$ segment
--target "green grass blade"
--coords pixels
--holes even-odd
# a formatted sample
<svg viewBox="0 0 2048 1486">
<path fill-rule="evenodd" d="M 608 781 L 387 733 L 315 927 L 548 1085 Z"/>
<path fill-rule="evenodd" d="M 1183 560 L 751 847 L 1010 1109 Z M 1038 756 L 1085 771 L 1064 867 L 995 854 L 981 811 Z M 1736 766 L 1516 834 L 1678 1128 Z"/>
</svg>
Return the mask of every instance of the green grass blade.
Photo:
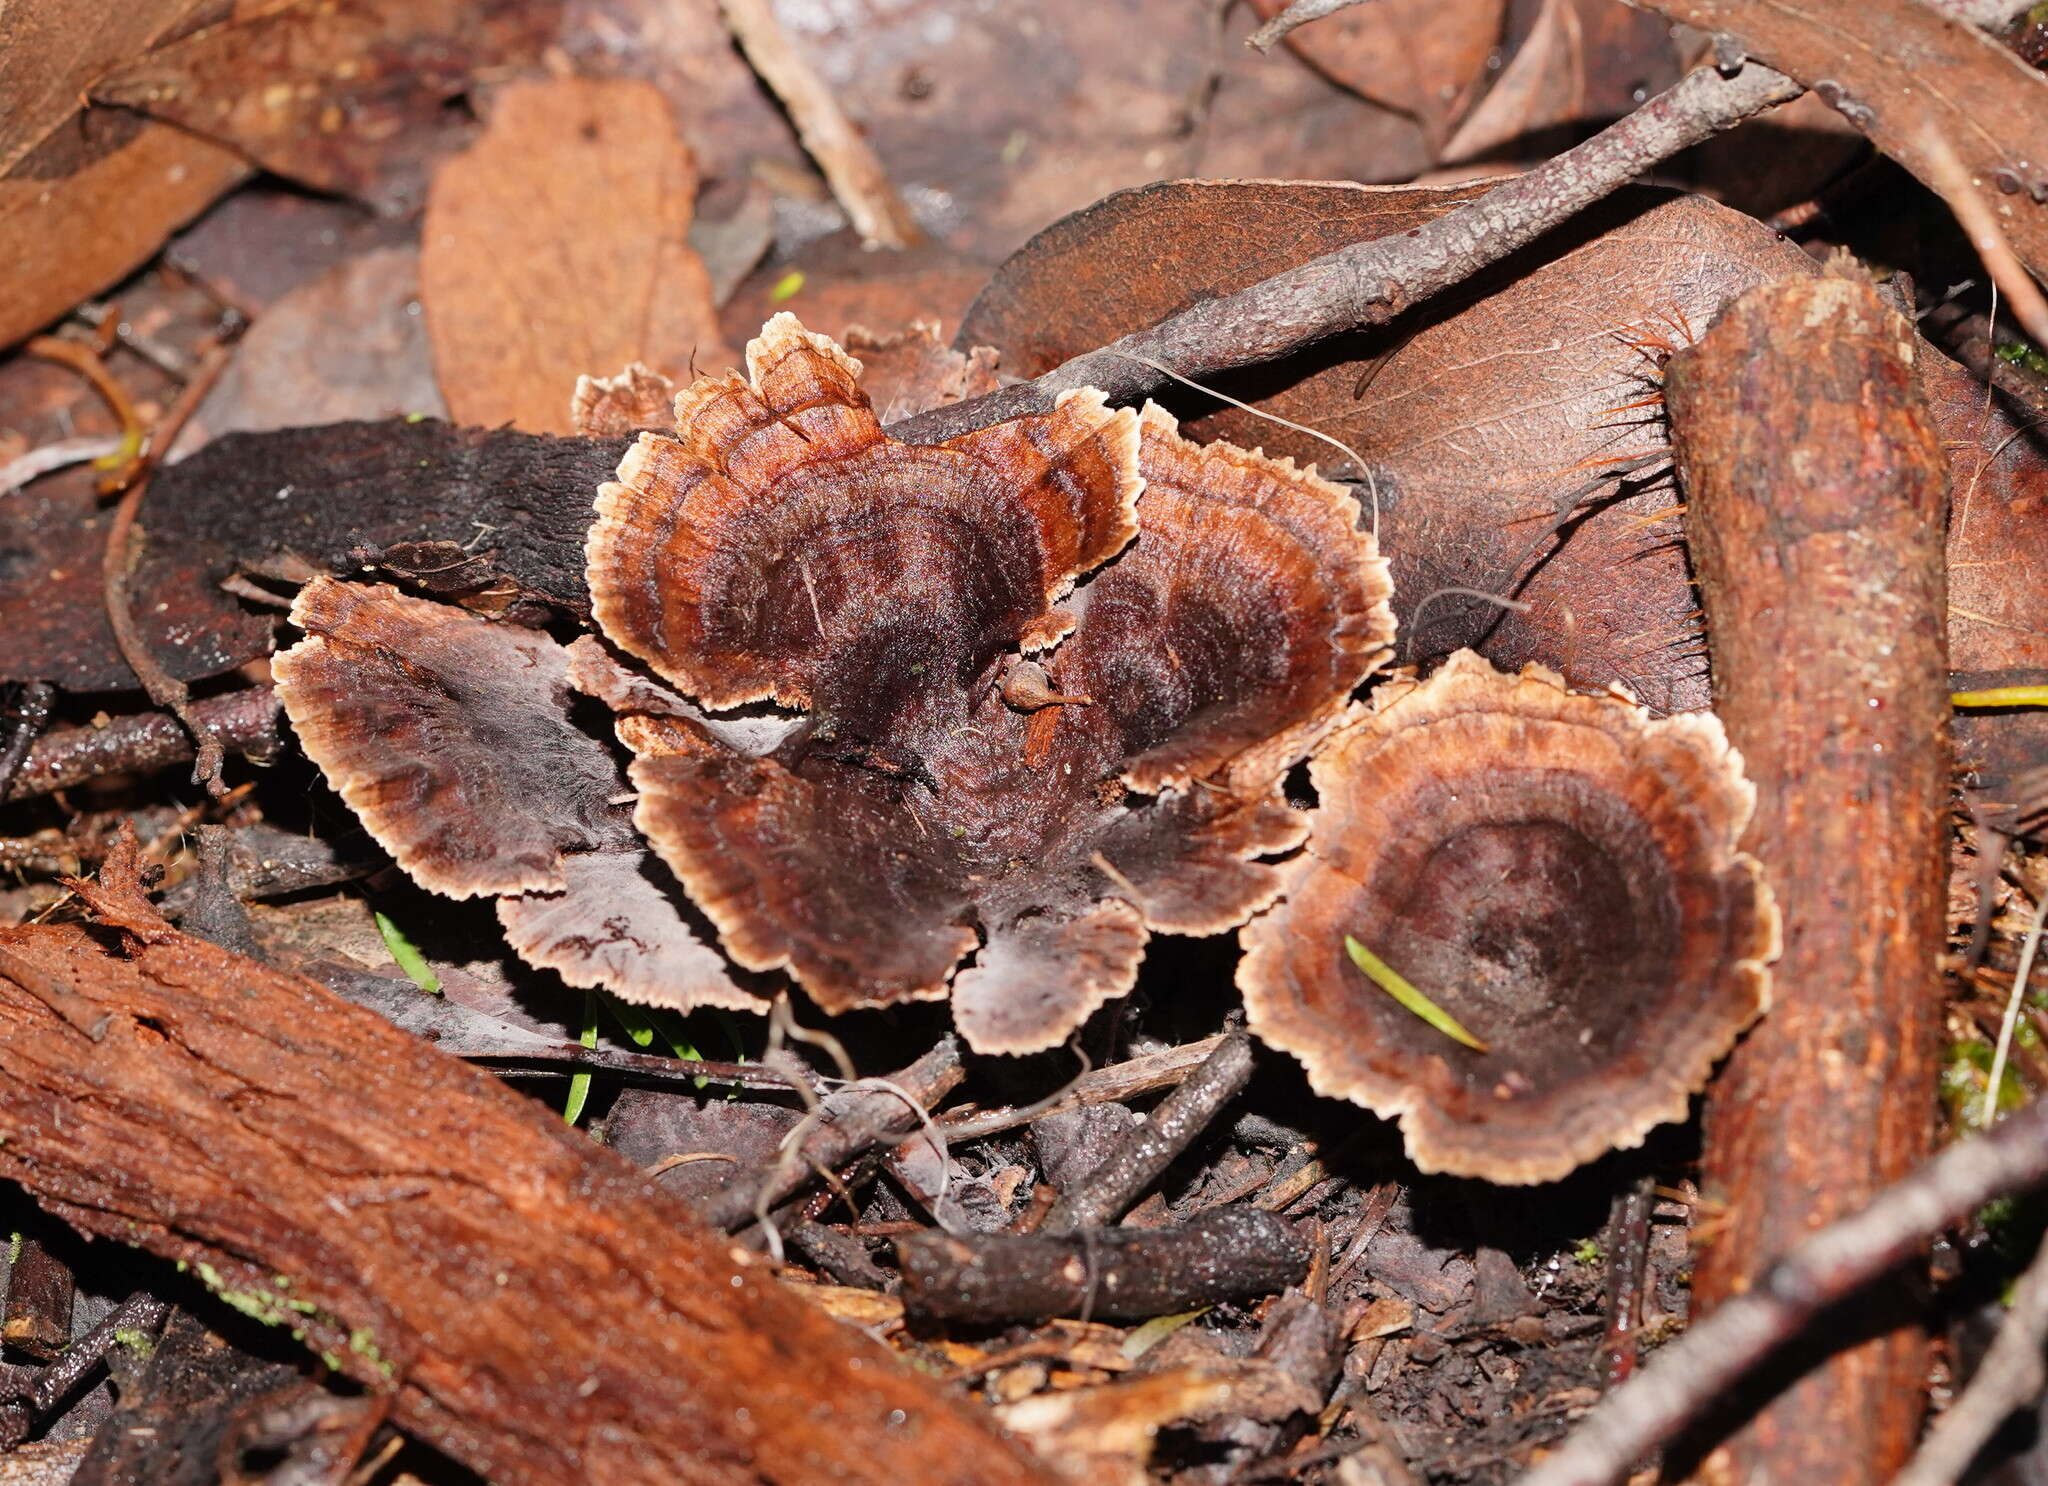
<svg viewBox="0 0 2048 1486">
<path fill-rule="evenodd" d="M 381 912 L 374 912 L 374 921 L 384 944 L 401 971 L 422 990 L 431 994 L 440 994 L 441 984 L 437 975 L 425 958 L 393 921 Z"/>
<path fill-rule="evenodd" d="M 1480 1053 L 1488 1051 L 1487 1045 L 1476 1038 L 1457 1021 L 1352 936 L 1346 935 L 1344 942 L 1351 961 L 1371 980 L 1411 1013 L 1457 1042 Z"/>
<path fill-rule="evenodd" d="M 644 1049 L 651 1047 L 656 1031 L 653 1021 L 644 1009 L 621 1000 L 609 994 L 602 994 L 604 1006 L 635 1046 Z"/>
<path fill-rule="evenodd" d="M 563 1113 L 565 1122 L 573 1126 L 579 1122 L 586 1106 L 591 1086 L 592 1074 L 587 1069 L 571 1074 Z M 583 1047 L 595 1049 L 597 1040 L 599 995 L 587 991 L 583 1024 L 579 1040 Z"/>
</svg>

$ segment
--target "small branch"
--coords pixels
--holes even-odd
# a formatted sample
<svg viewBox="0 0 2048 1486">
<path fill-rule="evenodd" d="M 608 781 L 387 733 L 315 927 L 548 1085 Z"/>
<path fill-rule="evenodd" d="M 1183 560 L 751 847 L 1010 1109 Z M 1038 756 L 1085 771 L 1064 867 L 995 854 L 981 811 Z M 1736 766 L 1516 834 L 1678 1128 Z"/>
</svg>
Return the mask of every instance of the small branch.
<svg viewBox="0 0 2048 1486">
<path fill-rule="evenodd" d="M 4 728 L 6 741 L 0 748 L 0 801 L 7 799 L 49 717 L 55 693 L 49 683 L 37 681 L 19 685 L 13 706 L 0 715 L 0 728 Z"/>
<path fill-rule="evenodd" d="M 221 773 L 224 756 L 223 746 L 194 711 L 187 685 L 169 673 L 155 657 L 134 616 L 128 583 L 140 554 L 136 518 L 156 465 L 226 366 L 230 348 L 219 343 L 152 433 L 148 451 L 132 472 L 108 528 L 102 563 L 103 592 L 107 616 L 119 651 L 154 705 L 169 710 L 193 737 L 197 777 L 217 799 L 227 792 Z"/>
<path fill-rule="evenodd" d="M 1813 1318 L 1920 1253 L 1929 1239 L 1995 1197 L 2032 1189 L 2048 1177 L 2048 1099 L 2015 1112 L 1996 1131 L 1955 1144 L 1883 1193 L 1861 1211 L 1824 1228 L 1761 1273 L 1749 1288 L 1655 1354 L 1633 1379 L 1601 1402 L 1559 1449 L 1522 1477 L 1517 1486 L 1608 1486 L 1626 1479 L 1634 1465 L 1677 1435 L 1780 1347 L 1800 1336 Z"/>
<path fill-rule="evenodd" d="M 1706 1196 L 1724 1206 L 1695 1271 L 1694 1303 L 1704 1313 L 1745 1293 L 1757 1267 L 1909 1173 L 1931 1148 L 1942 1009 L 1929 989 L 1945 938 L 1949 783 L 1944 527 L 1948 472 L 1938 433 L 1918 385 L 1910 328 L 1858 270 L 1833 264 L 1822 275 L 1766 285 L 1739 298 L 1698 342 L 1669 361 L 1664 389 L 1687 500 L 1686 535 L 1703 596 L 1717 712 L 1756 789 L 1756 810 L 1742 843 L 1759 861 L 1786 928 L 1769 1013 L 1732 1053 L 1706 1098 L 1702 1168 Z M 1813 1343 L 1831 1353 L 1721 1446 L 1736 1478 L 1883 1480 L 1903 1464 L 1916 1440 L 1926 1338 L 1871 1303 L 1863 1325 Z"/>
<path fill-rule="evenodd" d="M 1250 1076 L 1253 1062 L 1248 1034 L 1241 1029 L 1226 1034 L 1200 1066 L 1114 1149 L 1110 1154 L 1055 1205 L 1039 1229 L 1043 1235 L 1058 1236 L 1110 1222 L 1126 1211 L 1244 1087 Z"/>
<path fill-rule="evenodd" d="M 1971 181 L 1969 172 L 1946 137 L 1931 125 L 1921 131 L 1920 144 L 1930 184 L 1954 215 L 1994 284 L 2004 296 L 2008 310 L 2037 345 L 2048 345 L 2048 301 L 2013 248 L 1995 213 Z"/>
<path fill-rule="evenodd" d="M 809 154 L 823 171 L 835 197 L 866 245 L 900 249 L 922 243 L 924 236 L 891 182 L 878 156 L 812 66 L 790 43 L 768 0 L 720 0 L 726 23 L 757 73 L 787 109 Z"/>
<path fill-rule="evenodd" d="M 950 1145 L 957 1145 L 1034 1122 L 1047 1116 L 1097 1104 L 1120 1102 L 1141 1094 L 1181 1083 L 1214 1052 L 1224 1039 L 1219 1035 L 1135 1058 L 1085 1073 L 1044 1103 L 967 1113 L 938 1120 L 939 1129 Z"/>
<path fill-rule="evenodd" d="M 2012 1413 L 2038 1399 L 2048 1375 L 2043 1366 L 2043 1348 L 2048 1342 L 2048 1242 L 2044 1244 L 2016 1288 L 2011 1306 L 1993 1343 L 1960 1398 L 1937 1420 L 1917 1454 L 1891 1486 L 1946 1486 L 1962 1477 L 1980 1450 Z"/>
<path fill-rule="evenodd" d="M 1042 1235 L 917 1233 L 895 1240 L 906 1307 L 912 1315 L 975 1322 L 1040 1321 L 1063 1316 L 1141 1320 L 1231 1299 L 1274 1293 L 1301 1282 L 1310 1264 L 1310 1247 L 1286 1220 L 1248 1207 L 1215 1208 L 1180 1226 L 1160 1229 L 1089 1229 L 1058 1237 Z"/>
<path fill-rule="evenodd" d="M 1314 21 L 1367 1 L 1363 0 L 1294 0 L 1284 10 L 1263 25 L 1246 39 L 1246 46 L 1262 53 L 1268 52 L 1291 32 Z"/>
<path fill-rule="evenodd" d="M 938 442 L 1007 418 L 1048 410 L 1060 392 L 1092 385 L 1116 400 L 1134 399 L 1158 387 L 1165 377 L 1149 361 L 1194 378 L 1274 359 L 1329 336 L 1390 321 L 1412 305 L 1500 261 L 1666 158 L 1801 92 L 1798 83 L 1753 62 L 1732 78 L 1700 68 L 1600 134 L 1408 233 L 1353 244 L 1218 299 L 1207 301 L 1014 387 L 917 415 L 891 427 L 892 436 L 912 442 Z"/>
<path fill-rule="evenodd" d="M 6 780 L 6 770 L 0 766 L 0 800 L 10 801 L 54 792 L 114 773 L 148 773 L 194 758 L 192 735 L 171 714 L 152 712 L 119 717 L 102 726 L 83 726 L 53 730 L 34 743 L 10 785 Z M 225 749 L 262 761 L 273 757 L 279 745 L 278 704 L 269 687 L 253 687 L 193 703 L 190 710 L 196 721 Z"/>
<path fill-rule="evenodd" d="M 838 1090 L 820 1103 L 819 1113 L 788 1159 L 779 1162 L 757 1180 L 740 1180 L 720 1189 L 702 1204 L 698 1214 L 707 1224 L 730 1231 L 740 1228 L 811 1180 L 815 1170 L 836 1168 L 876 1146 L 901 1140 L 923 1128 L 921 1119 L 896 1094 L 872 1087 Z M 964 1075 L 958 1042 L 949 1035 L 913 1064 L 886 1080 L 911 1095 L 928 1109 L 958 1085 Z"/>
</svg>

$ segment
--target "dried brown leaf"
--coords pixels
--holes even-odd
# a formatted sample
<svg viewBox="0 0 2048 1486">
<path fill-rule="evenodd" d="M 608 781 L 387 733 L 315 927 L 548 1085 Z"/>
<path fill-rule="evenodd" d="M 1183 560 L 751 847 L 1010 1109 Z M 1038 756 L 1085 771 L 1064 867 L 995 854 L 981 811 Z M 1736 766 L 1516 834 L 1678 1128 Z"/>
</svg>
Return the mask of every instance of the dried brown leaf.
<svg viewBox="0 0 2048 1486">
<path fill-rule="evenodd" d="M 167 42 L 95 79 L 93 99 L 130 108 L 231 148 L 282 176 L 325 190 L 366 197 L 393 211 L 417 206 L 426 165 L 462 136 L 465 121 L 443 105 L 469 88 L 479 71 L 534 63 L 559 30 L 560 0 L 285 0 Z"/>
<path fill-rule="evenodd" d="M 731 359 L 719 337 L 708 277 L 686 235 L 697 183 L 694 163 L 660 94 L 643 82 L 560 79 L 514 84 L 497 93 L 486 132 L 473 148 L 442 166 L 433 183 L 423 230 L 422 290 L 437 372 L 454 417 L 460 422 L 559 432 L 572 430 L 571 399 L 578 375 L 642 362 L 666 376 L 722 366 Z"/>
</svg>

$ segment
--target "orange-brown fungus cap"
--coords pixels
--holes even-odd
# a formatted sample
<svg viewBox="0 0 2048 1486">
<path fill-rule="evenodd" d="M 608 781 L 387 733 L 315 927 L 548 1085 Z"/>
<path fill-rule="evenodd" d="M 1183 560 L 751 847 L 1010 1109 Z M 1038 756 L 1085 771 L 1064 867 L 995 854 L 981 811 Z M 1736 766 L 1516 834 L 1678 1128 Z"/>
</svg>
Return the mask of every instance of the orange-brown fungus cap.
<svg viewBox="0 0 2048 1486">
<path fill-rule="evenodd" d="M 1239 981 L 1258 1035 L 1301 1059 L 1315 1088 L 1397 1119 L 1419 1168 L 1518 1184 L 1553 1180 L 1609 1149 L 1638 1144 L 1653 1125 L 1685 1117 L 1689 1096 L 1766 1004 L 1779 920 L 1755 861 L 1735 848 L 1754 798 L 1716 719 L 1706 714 L 1654 719 L 1623 696 L 1572 694 L 1546 669 L 1504 675 L 1470 652 L 1457 653 L 1429 681 L 1396 680 L 1310 764 L 1320 801 L 1308 850 L 1286 868 L 1285 900 L 1245 929 Z M 1351 963 L 1346 936 L 1372 951 L 1487 1049 L 1467 1048 L 1401 1005 Z"/>
<path fill-rule="evenodd" d="M 1150 930 L 1221 933 L 1274 897 L 1275 869 L 1255 859 L 1300 844 L 1305 821 L 1280 798 L 1278 781 L 1328 727 L 1392 639 L 1386 572 L 1347 492 L 1285 461 L 1182 441 L 1165 413 L 1112 412 L 1094 392 L 1067 394 L 1052 413 L 1009 421 L 932 448 L 887 439 L 845 352 L 779 314 L 748 349 L 749 376 L 702 380 L 678 397 L 676 437 L 642 436 L 600 498 L 588 549 L 595 614 L 609 639 L 705 706 L 771 700 L 809 713 L 786 737 L 754 746 L 618 677 L 589 680 L 621 713 L 641 829 L 714 925 L 731 959 L 752 970 L 786 969 L 829 1011 L 953 994 L 960 1029 L 980 1051 L 1022 1052 L 1056 1045 L 1102 1001 L 1129 989 Z M 1039 687 L 1004 686 L 1025 653 L 1054 647 Z M 1067 598 L 1076 581 L 1114 555 L 1116 562 Z"/>
<path fill-rule="evenodd" d="M 423 887 L 450 897 L 494 896 L 511 945 L 529 963 L 556 970 L 573 986 L 601 985 L 642 1004 L 750 1006 L 756 1000 L 733 984 L 707 933 L 696 931 L 666 869 L 650 857 L 618 800 L 625 786 L 610 752 L 570 720 L 569 653 L 547 636 L 379 586 L 320 579 L 303 589 L 291 615 L 307 638 L 273 659 L 278 691 L 303 747 L 385 850 Z"/>
</svg>

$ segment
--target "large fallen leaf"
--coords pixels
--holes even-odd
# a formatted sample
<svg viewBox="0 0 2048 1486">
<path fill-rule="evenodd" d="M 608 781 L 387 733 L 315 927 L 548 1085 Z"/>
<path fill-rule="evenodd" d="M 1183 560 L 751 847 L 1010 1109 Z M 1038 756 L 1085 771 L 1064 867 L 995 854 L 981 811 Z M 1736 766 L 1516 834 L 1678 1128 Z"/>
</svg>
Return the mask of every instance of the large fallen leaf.
<svg viewBox="0 0 2048 1486">
<path fill-rule="evenodd" d="M 1377 0 L 1350 7 L 1290 31 L 1284 44 L 1328 78 L 1366 98 L 1415 118 L 1433 142 L 1440 144 L 1474 94 L 1501 35 L 1508 7 L 1504 0 Z M 1253 9 L 1268 20 L 1287 8 L 1288 0 L 1253 0 Z"/>
<path fill-rule="evenodd" d="M 116 110 L 84 107 L 81 96 L 96 77 L 160 38 L 224 8 L 218 0 L 142 0 L 116 7 L 79 5 L 73 0 L 17 0 L 0 11 L 0 262 L 6 265 L 8 292 L 0 298 L 0 346 L 21 339 L 126 274 L 151 255 L 168 235 L 247 174 L 246 163 L 227 149 Z"/>
<path fill-rule="evenodd" d="M 686 236 L 697 185 L 695 166 L 661 95 L 649 83 L 558 79 L 514 84 L 496 94 L 487 131 L 474 147 L 441 167 L 432 184 L 423 235 L 421 283 L 436 369 L 451 411 L 460 422 L 569 432 L 570 400 L 579 373 L 610 374 L 637 360 L 671 376 L 723 368 L 732 358 L 720 339 L 708 275 Z"/>
<path fill-rule="evenodd" d="M 317 188 L 364 197 L 391 211 L 414 207 L 426 163 L 447 149 L 464 120 L 442 105 L 466 91 L 481 69 L 533 63 L 558 32 L 561 0 L 285 0 L 161 44 L 96 79 L 90 91 L 95 100 L 137 110 L 230 147 L 278 174 Z"/>
<path fill-rule="evenodd" d="M 1883 151 L 1941 194 L 1949 190 L 1946 174 L 1959 174 L 1958 189 L 1975 189 L 1997 218 L 2017 254 L 2038 277 L 2048 272 L 2048 79 L 1985 32 L 1911 0 L 1652 0 L 1648 7 L 1687 24 L 1732 37 L 1748 52 L 1811 87 Z M 1944 169 L 1944 145 L 1954 160 Z"/>
<path fill-rule="evenodd" d="M 1425 658 L 1471 643 L 1504 666 L 1539 659 L 1584 685 L 1625 684 L 1658 709 L 1705 705 L 1705 660 L 1676 524 L 1652 519 L 1678 499 L 1666 484 L 1580 520 L 1556 554 L 1534 567 L 1552 513 L 1597 470 L 1661 448 L 1657 348 L 1689 342 L 1733 295 L 1776 276 L 1815 272 L 1813 260 L 1755 221 L 1701 199 L 1638 188 L 1622 194 L 1467 286 L 1376 332 L 1336 338 L 1284 361 L 1217 379 L 1223 390 L 1350 446 L 1358 465 L 1314 437 L 1230 407 L 1191 423 L 1197 437 L 1224 437 L 1318 462 L 1377 491 L 1383 549 L 1392 563 L 1406 659 Z M 1240 182 L 1179 182 L 1119 194 L 1048 229 L 1003 267 L 967 316 L 956 343 L 997 347 L 1005 370 L 1028 377 L 1211 295 L 1227 292 L 1349 242 L 1408 230 L 1484 187 L 1435 189 Z M 2048 537 L 2048 466 L 2039 447 L 1998 427 L 1960 421 L 1983 410 L 1956 389 L 1935 400 L 1947 437 L 1999 455 L 1982 510 L 1961 505 L 1970 483 L 1959 477 L 1958 539 L 1994 582 L 2003 608 L 1958 639 L 1958 668 L 2040 664 L 2022 631 L 2048 632 L 2048 587 L 2037 577 Z M 1499 593 L 1523 578 L 1524 613 L 1442 590 L 1458 587 Z M 1932 379 L 1956 375 L 1935 352 L 1924 352 Z"/>
</svg>

